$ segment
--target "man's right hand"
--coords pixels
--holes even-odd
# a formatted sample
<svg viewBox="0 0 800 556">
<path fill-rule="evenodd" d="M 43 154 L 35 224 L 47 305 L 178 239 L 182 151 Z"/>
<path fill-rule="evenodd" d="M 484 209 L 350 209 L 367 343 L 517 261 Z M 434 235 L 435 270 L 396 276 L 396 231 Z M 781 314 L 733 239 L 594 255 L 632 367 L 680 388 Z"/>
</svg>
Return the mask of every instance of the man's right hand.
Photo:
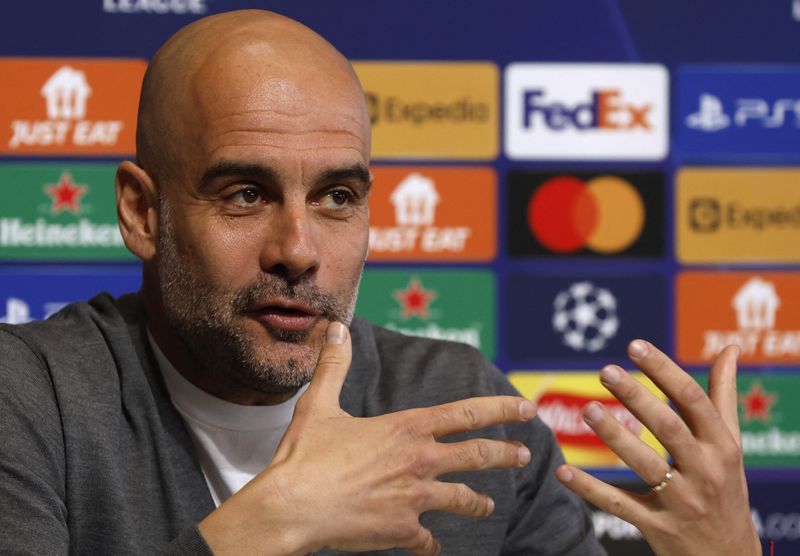
<svg viewBox="0 0 800 556">
<path fill-rule="evenodd" d="M 215 554 L 304 554 L 324 548 L 352 551 L 404 548 L 417 556 L 437 555 L 441 548 L 430 532 L 419 523 L 419 514 L 432 509 L 466 516 L 485 517 L 491 514 L 495 505 L 488 495 L 475 492 L 465 485 L 437 481 L 437 477 L 446 473 L 527 465 L 531 456 L 528 448 L 517 442 L 481 439 L 452 443 L 436 442 L 443 436 L 498 424 L 523 422 L 532 419 L 536 411 L 530 400 L 509 396 L 474 398 L 428 408 L 415 409 L 369 418 L 354 418 L 340 408 L 339 396 L 351 362 L 350 332 L 340 323 L 331 323 L 309 388 L 298 401 L 293 418 L 270 465 L 199 524 L 199 529 Z"/>
</svg>

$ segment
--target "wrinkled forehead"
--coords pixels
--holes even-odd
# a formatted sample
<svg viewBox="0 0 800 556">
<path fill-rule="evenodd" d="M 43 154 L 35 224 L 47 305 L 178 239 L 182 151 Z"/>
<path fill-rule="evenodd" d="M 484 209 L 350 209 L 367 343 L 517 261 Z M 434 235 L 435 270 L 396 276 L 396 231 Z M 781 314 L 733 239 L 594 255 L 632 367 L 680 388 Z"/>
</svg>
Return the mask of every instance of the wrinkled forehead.
<svg viewBox="0 0 800 556">
<path fill-rule="evenodd" d="M 305 52 L 295 52 L 300 49 L 288 49 L 266 42 L 251 41 L 245 44 L 227 44 L 201 63 L 190 79 L 190 85 L 187 97 L 191 99 L 191 117 L 206 127 L 219 122 L 220 118 L 271 119 L 278 125 L 282 119 L 297 125 L 303 125 L 364 135 L 369 133 L 369 118 L 360 86 L 351 68 L 344 59 L 325 50 L 311 47 Z"/>
</svg>

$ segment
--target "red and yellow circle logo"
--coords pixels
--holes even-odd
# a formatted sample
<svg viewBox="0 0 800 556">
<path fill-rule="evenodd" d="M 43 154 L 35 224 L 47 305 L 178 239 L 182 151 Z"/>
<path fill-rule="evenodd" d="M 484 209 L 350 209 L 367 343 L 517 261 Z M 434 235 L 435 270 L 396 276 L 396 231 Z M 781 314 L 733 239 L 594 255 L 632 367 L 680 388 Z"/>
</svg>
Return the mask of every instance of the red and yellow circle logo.
<svg viewBox="0 0 800 556">
<path fill-rule="evenodd" d="M 628 248 L 638 239 L 644 226 L 645 212 L 643 200 L 635 188 L 624 179 L 614 176 L 599 176 L 586 181 L 572 176 L 556 176 L 543 183 L 532 196 L 528 205 L 528 225 L 535 238 L 546 248 L 557 253 L 573 253 L 585 248 L 603 254 L 617 253 Z"/>
</svg>

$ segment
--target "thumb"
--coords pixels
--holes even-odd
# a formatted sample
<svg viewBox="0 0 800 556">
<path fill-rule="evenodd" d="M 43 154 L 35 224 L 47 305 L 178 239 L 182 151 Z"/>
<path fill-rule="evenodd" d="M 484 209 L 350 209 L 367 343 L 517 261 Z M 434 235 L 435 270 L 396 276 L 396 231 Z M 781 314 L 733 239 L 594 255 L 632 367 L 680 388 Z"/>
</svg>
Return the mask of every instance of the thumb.
<svg viewBox="0 0 800 556">
<path fill-rule="evenodd" d="M 322 348 L 308 389 L 304 396 L 307 402 L 311 403 L 319 409 L 340 409 L 339 399 L 342 388 L 349 369 L 352 357 L 351 339 L 347 327 L 339 322 L 331 322 L 328 326 L 325 338 L 325 343 Z"/>
</svg>

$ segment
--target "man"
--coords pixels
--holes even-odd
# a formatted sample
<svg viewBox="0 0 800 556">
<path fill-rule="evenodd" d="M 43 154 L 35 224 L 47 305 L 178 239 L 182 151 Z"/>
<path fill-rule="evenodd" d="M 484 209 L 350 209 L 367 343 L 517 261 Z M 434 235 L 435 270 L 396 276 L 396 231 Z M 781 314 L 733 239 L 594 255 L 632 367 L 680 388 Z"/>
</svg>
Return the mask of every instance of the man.
<svg viewBox="0 0 800 556">
<path fill-rule="evenodd" d="M 137 163 L 121 163 L 116 179 L 120 228 L 127 247 L 144 262 L 141 295 L 75 304 L 49 321 L 0 331 L 0 429 L 5 445 L 0 463 L 0 551 L 40 553 L 92 553 L 303 554 L 319 550 L 350 551 L 405 549 L 414 554 L 600 554 L 583 505 L 554 479 L 561 457 L 548 430 L 534 416 L 533 404 L 517 397 L 504 378 L 469 347 L 404 337 L 351 318 L 367 247 L 370 131 L 362 91 L 347 61 L 324 40 L 296 22 L 266 12 L 248 11 L 211 16 L 179 31 L 153 58 L 143 84 L 137 133 Z M 694 535 L 676 539 L 675 523 L 693 531 L 717 520 L 737 520 L 736 547 L 754 544 L 734 503 L 747 505 L 740 458 L 729 448 L 717 490 L 695 493 L 700 465 L 666 470 L 595 407 L 587 409 L 590 425 L 640 473 L 665 493 L 642 501 L 626 497 L 568 466 L 558 469 L 559 479 L 572 489 L 640 524 L 665 554 L 696 541 Z M 609 366 L 602 376 L 609 388 L 659 433 L 662 421 L 679 442 L 674 448 L 684 458 L 689 447 L 730 424 L 718 418 L 696 439 L 695 422 L 685 426 L 665 405 L 653 406 L 624 374 Z M 688 390 L 684 375 L 647 343 L 633 343 L 632 356 L 695 419 L 706 419 L 730 399 L 729 391 L 713 403 L 703 394 Z M 730 385 L 735 355 L 724 353 L 711 383 Z M 697 518 L 721 496 L 722 509 L 711 520 Z"/>
</svg>

